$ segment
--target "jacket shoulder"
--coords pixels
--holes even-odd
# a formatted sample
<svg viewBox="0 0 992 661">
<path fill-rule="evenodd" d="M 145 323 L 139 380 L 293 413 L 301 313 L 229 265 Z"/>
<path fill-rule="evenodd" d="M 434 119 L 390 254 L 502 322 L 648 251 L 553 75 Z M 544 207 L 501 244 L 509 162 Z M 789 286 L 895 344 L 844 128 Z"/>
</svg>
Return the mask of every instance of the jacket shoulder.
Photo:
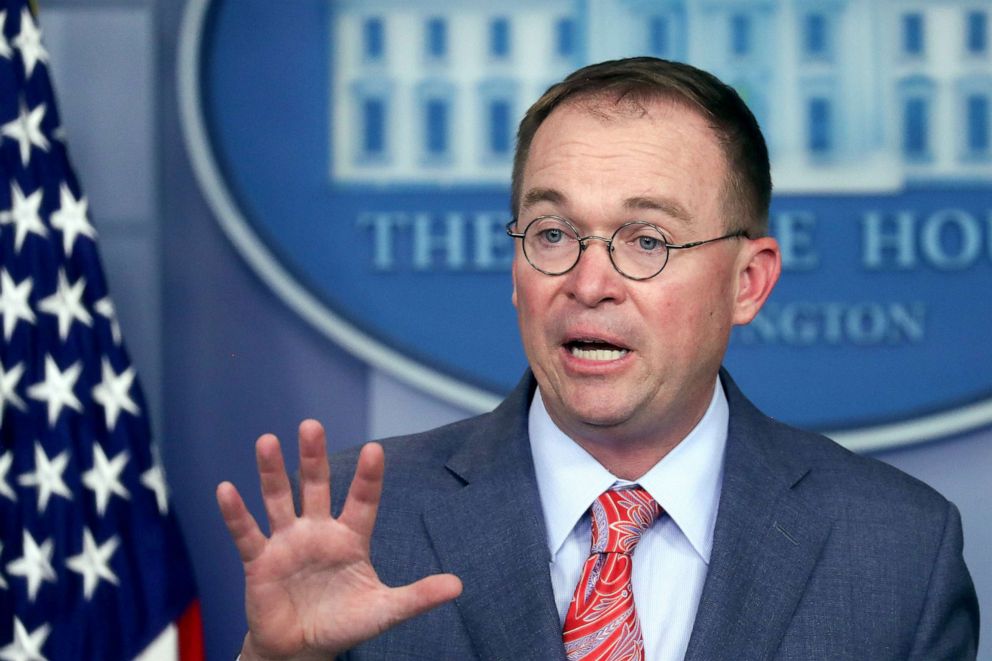
<svg viewBox="0 0 992 661">
<path fill-rule="evenodd" d="M 929 485 L 876 458 L 855 453 L 822 434 L 799 429 L 766 416 L 743 395 L 729 376 L 724 373 L 724 385 L 731 411 L 729 442 L 736 443 L 736 449 L 727 451 L 755 458 L 755 462 L 763 465 L 767 475 L 781 479 L 821 510 L 837 518 L 865 518 L 879 517 L 890 520 L 905 516 L 924 517 L 941 525 L 948 513 L 950 503 Z"/>
<path fill-rule="evenodd" d="M 948 506 L 948 501 L 934 489 L 922 481 L 877 458 L 855 453 L 823 435 L 796 429 L 775 422 L 777 433 L 788 438 L 789 451 L 811 468 L 806 478 L 836 499 L 836 507 L 852 512 L 901 507 L 932 511 L 943 516 Z"/>
</svg>

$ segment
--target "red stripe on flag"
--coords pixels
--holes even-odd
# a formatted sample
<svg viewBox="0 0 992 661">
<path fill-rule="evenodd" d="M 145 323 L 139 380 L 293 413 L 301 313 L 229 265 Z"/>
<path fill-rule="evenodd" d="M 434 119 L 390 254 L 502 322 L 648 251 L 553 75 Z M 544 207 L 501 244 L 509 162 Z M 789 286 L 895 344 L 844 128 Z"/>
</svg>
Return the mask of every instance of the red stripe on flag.
<svg viewBox="0 0 992 661">
<path fill-rule="evenodd" d="M 179 661 L 205 661 L 203 632 L 200 603 L 198 599 L 193 601 L 180 617 L 177 623 L 179 642 Z"/>
</svg>

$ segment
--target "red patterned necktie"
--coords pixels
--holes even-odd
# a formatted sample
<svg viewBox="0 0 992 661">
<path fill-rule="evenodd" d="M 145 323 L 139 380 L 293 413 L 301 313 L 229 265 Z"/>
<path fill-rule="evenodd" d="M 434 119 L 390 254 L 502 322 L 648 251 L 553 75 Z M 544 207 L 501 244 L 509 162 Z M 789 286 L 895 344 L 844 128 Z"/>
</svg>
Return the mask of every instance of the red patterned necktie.
<svg viewBox="0 0 992 661">
<path fill-rule="evenodd" d="M 644 489 L 636 488 L 615 488 L 603 493 L 592 505 L 592 542 L 590 556 L 586 561 L 565 620 L 563 638 L 568 659 L 572 661 L 644 660 L 643 638 L 634 603 L 632 584 L 632 554 L 642 534 L 661 513 L 661 508 Z"/>
</svg>

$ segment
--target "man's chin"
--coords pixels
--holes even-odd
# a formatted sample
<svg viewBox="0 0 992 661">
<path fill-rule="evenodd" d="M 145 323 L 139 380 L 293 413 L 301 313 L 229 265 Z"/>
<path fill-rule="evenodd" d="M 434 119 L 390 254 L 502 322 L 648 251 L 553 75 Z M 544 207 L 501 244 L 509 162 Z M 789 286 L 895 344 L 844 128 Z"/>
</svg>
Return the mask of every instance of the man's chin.
<svg viewBox="0 0 992 661">
<path fill-rule="evenodd" d="M 607 433 L 613 430 L 619 433 L 630 423 L 631 419 L 636 411 L 636 407 L 624 402 L 611 401 L 605 403 L 601 398 L 597 401 L 566 399 L 557 408 L 557 416 L 552 412 L 552 417 L 561 417 L 556 422 L 566 430 L 573 430 L 577 433 L 586 432 Z"/>
</svg>

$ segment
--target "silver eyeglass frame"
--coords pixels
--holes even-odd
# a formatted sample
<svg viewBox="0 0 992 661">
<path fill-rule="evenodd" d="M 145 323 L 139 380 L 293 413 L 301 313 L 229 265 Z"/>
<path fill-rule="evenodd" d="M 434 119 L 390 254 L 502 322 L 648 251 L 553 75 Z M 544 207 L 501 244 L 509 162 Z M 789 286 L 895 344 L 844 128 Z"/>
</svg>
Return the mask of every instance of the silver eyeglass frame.
<svg viewBox="0 0 992 661">
<path fill-rule="evenodd" d="M 626 222 L 616 229 L 610 238 L 596 235 L 581 236 L 573 223 L 566 218 L 551 214 L 545 214 L 532 219 L 522 233 L 512 231 L 519 220 L 516 216 L 505 225 L 507 236 L 521 240 L 524 255 L 531 267 L 541 273 L 551 276 L 559 276 L 568 273 L 577 265 L 590 241 L 597 240 L 606 243 L 611 265 L 623 277 L 636 281 L 644 281 L 655 277 L 665 269 L 669 260 L 671 250 L 688 249 L 723 240 L 734 238 L 751 239 L 746 230 L 740 230 L 717 237 L 709 239 L 679 244 L 670 243 L 664 240 L 664 235 L 658 226 L 645 221 L 634 220 Z M 525 238 L 528 230 L 536 223 L 547 218 L 560 221 L 569 227 L 579 245 L 579 250 L 573 263 L 566 269 L 556 272 L 547 271 L 534 264 L 527 252 Z M 658 270 L 650 275 L 639 277 L 632 276 L 624 272 L 616 263 L 614 257 L 614 241 L 619 233 L 631 225 L 643 225 L 657 230 L 666 249 L 665 258 Z"/>
</svg>

